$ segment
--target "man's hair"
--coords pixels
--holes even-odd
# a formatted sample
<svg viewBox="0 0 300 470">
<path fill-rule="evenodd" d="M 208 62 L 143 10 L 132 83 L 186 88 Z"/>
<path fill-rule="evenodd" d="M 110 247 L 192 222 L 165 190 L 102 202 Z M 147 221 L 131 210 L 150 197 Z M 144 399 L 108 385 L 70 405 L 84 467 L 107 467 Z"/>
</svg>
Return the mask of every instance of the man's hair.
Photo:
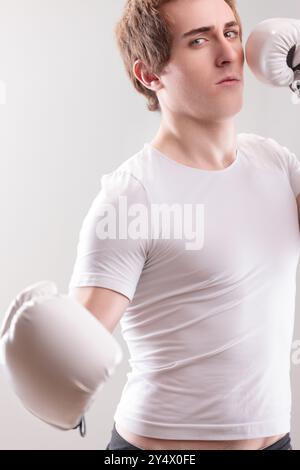
<svg viewBox="0 0 300 470">
<path fill-rule="evenodd" d="M 159 76 L 170 59 L 171 48 L 173 39 L 169 27 L 167 18 L 163 16 L 160 10 L 161 6 L 175 0 L 127 0 L 124 9 L 123 14 L 116 26 L 115 31 L 117 43 L 127 73 L 136 90 L 147 98 L 148 102 L 147 106 L 149 111 L 160 111 L 161 109 L 156 93 L 144 86 L 135 76 L 133 72 L 133 67 L 136 60 L 140 59 L 151 72 Z M 236 0 L 223 0 L 229 5 L 233 12 L 236 20 L 240 27 L 240 38 L 242 42 L 242 23 L 237 9 Z"/>
</svg>

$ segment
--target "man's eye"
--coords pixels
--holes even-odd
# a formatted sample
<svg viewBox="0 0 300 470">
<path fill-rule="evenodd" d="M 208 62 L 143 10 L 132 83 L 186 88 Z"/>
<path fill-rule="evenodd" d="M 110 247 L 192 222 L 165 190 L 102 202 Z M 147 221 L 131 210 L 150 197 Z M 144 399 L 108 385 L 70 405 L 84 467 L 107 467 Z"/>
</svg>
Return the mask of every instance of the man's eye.
<svg viewBox="0 0 300 470">
<path fill-rule="evenodd" d="M 230 31 L 229 31 L 224 34 L 233 33 L 234 33 L 234 38 L 239 36 L 239 32 L 234 30 Z M 192 45 L 198 45 L 200 44 L 196 43 L 196 41 L 203 40 L 206 38 L 198 38 L 196 39 L 189 44 Z"/>
</svg>

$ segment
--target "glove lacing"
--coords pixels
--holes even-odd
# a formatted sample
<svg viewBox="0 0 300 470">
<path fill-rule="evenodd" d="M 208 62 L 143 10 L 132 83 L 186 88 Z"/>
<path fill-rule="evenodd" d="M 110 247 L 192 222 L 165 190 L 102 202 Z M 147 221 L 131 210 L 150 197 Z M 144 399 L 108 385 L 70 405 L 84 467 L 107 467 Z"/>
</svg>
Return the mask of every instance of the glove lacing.
<svg viewBox="0 0 300 470">
<path fill-rule="evenodd" d="M 296 49 L 297 45 L 295 45 L 289 50 L 287 58 L 287 65 L 292 69 L 295 74 L 295 79 L 290 86 L 290 88 L 297 96 L 300 100 L 300 63 L 293 67 L 293 62 L 294 56 Z"/>
</svg>

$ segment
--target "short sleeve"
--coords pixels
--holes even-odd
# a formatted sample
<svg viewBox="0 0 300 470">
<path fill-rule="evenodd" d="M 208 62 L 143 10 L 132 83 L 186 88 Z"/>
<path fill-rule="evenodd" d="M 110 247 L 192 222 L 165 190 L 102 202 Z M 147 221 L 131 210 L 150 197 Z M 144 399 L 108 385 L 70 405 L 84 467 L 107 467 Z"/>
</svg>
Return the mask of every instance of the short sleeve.
<svg viewBox="0 0 300 470">
<path fill-rule="evenodd" d="M 142 217 L 148 209 L 148 201 L 146 192 L 141 182 L 128 172 L 121 170 L 117 170 L 101 177 L 101 188 L 93 202 L 82 224 L 77 247 L 77 254 L 69 285 L 69 292 L 73 287 L 93 286 L 111 289 L 125 295 L 131 302 L 147 257 L 149 239 L 145 233 L 129 230 L 132 219 L 131 210 Z"/>
<path fill-rule="evenodd" d="M 289 167 L 289 171 L 290 183 L 296 198 L 300 193 L 300 162 L 299 160 L 294 153 L 290 152 L 288 153 Z"/>
<path fill-rule="evenodd" d="M 289 149 L 285 146 L 280 144 L 275 140 L 271 138 L 267 138 L 268 142 L 272 144 L 272 150 L 274 150 L 282 162 L 288 177 L 291 188 L 296 198 L 300 193 L 300 161 L 294 153 Z"/>
</svg>

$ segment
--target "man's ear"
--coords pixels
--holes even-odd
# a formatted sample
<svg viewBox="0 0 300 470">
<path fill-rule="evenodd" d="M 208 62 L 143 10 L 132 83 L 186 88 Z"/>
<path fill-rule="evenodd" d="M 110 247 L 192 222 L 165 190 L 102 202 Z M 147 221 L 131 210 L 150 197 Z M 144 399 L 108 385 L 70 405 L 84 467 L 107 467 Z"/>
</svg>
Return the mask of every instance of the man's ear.
<svg viewBox="0 0 300 470">
<path fill-rule="evenodd" d="M 135 77 L 147 88 L 155 92 L 159 90 L 162 86 L 161 82 L 158 76 L 154 73 L 150 72 L 141 60 L 136 60 L 133 67 L 133 72 Z"/>
</svg>

